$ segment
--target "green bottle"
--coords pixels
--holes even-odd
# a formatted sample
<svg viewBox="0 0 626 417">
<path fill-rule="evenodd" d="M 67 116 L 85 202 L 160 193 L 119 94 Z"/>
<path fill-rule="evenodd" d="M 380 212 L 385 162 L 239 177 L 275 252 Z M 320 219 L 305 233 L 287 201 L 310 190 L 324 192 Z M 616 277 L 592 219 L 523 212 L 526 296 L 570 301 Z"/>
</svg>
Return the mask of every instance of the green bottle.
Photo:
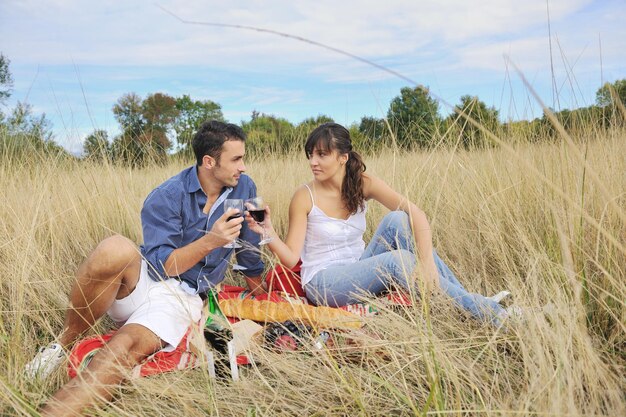
<svg viewBox="0 0 626 417">
<path fill-rule="evenodd" d="M 223 324 L 226 320 L 221 311 L 217 299 L 217 293 L 213 288 L 207 292 L 208 315 L 207 319 L 205 323 L 205 328 L 215 331 L 221 331 L 225 329 L 225 327 Z"/>
<path fill-rule="evenodd" d="M 205 338 L 212 348 L 223 354 L 227 352 L 227 342 L 232 340 L 233 336 L 228 321 L 221 311 L 217 299 L 217 292 L 212 289 L 207 294 L 208 315 L 203 333 Z"/>
</svg>

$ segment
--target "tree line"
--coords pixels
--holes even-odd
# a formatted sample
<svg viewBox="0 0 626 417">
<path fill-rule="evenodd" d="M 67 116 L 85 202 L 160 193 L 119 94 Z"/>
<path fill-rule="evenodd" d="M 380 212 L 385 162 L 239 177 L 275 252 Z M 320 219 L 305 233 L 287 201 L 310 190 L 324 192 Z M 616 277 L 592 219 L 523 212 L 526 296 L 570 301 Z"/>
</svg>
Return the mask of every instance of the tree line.
<svg viewBox="0 0 626 417">
<path fill-rule="evenodd" d="M 497 109 L 488 106 L 476 96 L 464 95 L 448 116 L 441 116 L 439 104 L 426 86 L 403 87 L 391 102 L 384 118 L 365 116 L 348 128 L 358 149 L 375 150 L 385 146 L 394 146 L 402 149 L 429 148 L 444 145 L 455 146 L 469 150 L 493 145 L 488 131 L 502 138 L 521 132 L 528 140 L 537 141 L 556 137 L 558 133 L 546 115 L 531 121 L 518 121 L 501 123 Z M 152 162 L 164 162 L 170 155 L 189 154 L 194 133 L 202 122 L 209 119 L 225 121 L 221 105 L 210 100 L 197 100 L 185 95 L 177 98 L 157 91 L 143 98 L 135 93 L 128 93 L 121 96 L 111 108 L 122 133 L 111 138 L 106 130 L 94 130 L 84 141 L 84 158 L 92 160 L 107 160 L 137 166 Z M 247 147 L 251 153 L 263 152 L 284 153 L 300 147 L 303 139 L 312 129 L 321 123 L 333 121 L 329 116 L 323 115 L 308 118 L 296 124 L 278 116 L 261 113 L 254 110 L 249 121 L 241 121 L 240 125 L 248 136 Z M 559 123 L 568 131 L 586 133 L 591 129 L 605 129 L 624 125 L 623 106 L 626 102 L 626 79 L 605 84 L 596 91 L 596 105 L 576 109 L 554 112 Z M 5 142 L 10 140 L 46 151 L 65 152 L 54 141 L 50 123 L 44 115 L 35 116 L 28 104 L 19 102 L 6 116 L 0 112 L 0 141 Z M 8 59 L 0 53 L 0 104 L 10 96 L 12 83 Z M 617 103 L 622 104 L 622 112 L 618 109 Z"/>
<path fill-rule="evenodd" d="M 0 53 L 0 157 L 4 156 L 8 151 L 34 150 L 40 150 L 47 154 L 53 153 L 61 155 L 68 153 L 53 140 L 52 123 L 46 118 L 45 114 L 35 115 L 30 104 L 19 101 L 14 108 L 8 110 L 6 114 L 2 110 L 7 99 L 11 96 L 13 84 L 13 78 L 9 69 L 10 61 L 4 54 Z"/>
</svg>

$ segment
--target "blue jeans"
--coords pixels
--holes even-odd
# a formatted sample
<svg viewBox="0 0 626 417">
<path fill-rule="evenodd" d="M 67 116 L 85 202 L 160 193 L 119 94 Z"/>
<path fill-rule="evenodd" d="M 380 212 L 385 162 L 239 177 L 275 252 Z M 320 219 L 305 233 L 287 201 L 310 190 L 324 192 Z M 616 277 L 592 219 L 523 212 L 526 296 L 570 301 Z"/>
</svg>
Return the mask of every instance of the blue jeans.
<svg viewBox="0 0 626 417">
<path fill-rule="evenodd" d="M 408 281 L 416 265 L 416 258 L 412 234 L 407 213 L 395 210 L 384 217 L 359 261 L 353 264 L 329 267 L 315 274 L 310 282 L 305 285 L 306 297 L 316 305 L 325 305 L 336 307 L 359 302 L 358 295 L 364 292 L 378 295 L 388 290 L 393 284 L 404 288 L 419 291 L 419 285 Z M 505 311 L 500 304 L 479 294 L 468 292 L 434 250 L 433 255 L 439 274 L 439 284 L 442 291 L 454 300 L 456 304 L 477 318 L 499 324 L 498 314 Z"/>
</svg>

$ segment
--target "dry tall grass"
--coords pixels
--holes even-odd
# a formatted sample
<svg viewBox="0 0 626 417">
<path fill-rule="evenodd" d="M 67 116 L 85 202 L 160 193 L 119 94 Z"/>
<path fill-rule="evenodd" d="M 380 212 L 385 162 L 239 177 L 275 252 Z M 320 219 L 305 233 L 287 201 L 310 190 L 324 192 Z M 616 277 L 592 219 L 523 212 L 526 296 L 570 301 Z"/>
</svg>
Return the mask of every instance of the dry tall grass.
<svg viewBox="0 0 626 417">
<path fill-rule="evenodd" d="M 586 165 L 573 155 L 574 149 L 565 143 L 515 145 L 514 151 L 497 148 L 472 152 L 441 150 L 429 153 L 384 152 L 366 157 L 369 171 L 382 177 L 425 210 L 434 226 L 436 247 L 469 289 L 489 295 L 505 288 L 511 290 L 517 304 L 536 308 L 523 323 L 513 324 L 506 333 L 470 320 L 444 300 L 436 299 L 429 305 L 402 310 L 381 308 L 384 313 L 368 321 L 367 330 L 352 335 L 361 345 L 332 352 L 273 353 L 256 349 L 257 366 L 244 370 L 239 383 L 210 379 L 203 370 L 184 371 L 128 382 L 114 403 L 93 409 L 93 415 L 413 415 L 625 415 L 626 301 L 626 133 L 614 132 L 593 137 L 574 145 L 585 155 Z M 153 187 L 186 166 L 181 163 L 135 170 L 105 165 L 92 165 L 37 157 L 30 160 L 3 158 L 0 169 L 0 274 L 1 278 L 0 353 L 0 415 L 31 414 L 66 378 L 62 371 L 43 383 L 31 384 L 22 375 L 23 365 L 32 358 L 38 346 L 51 341 L 60 330 L 74 271 L 89 251 L 104 237 L 117 232 L 141 242 L 139 212 L 143 199 Z M 250 158 L 247 168 L 270 205 L 278 228 L 285 232 L 288 202 L 295 187 L 311 178 L 303 153 L 278 159 Z M 369 235 L 386 210 L 372 203 L 368 215 Z M 547 312 L 537 308 L 552 303 Z M 93 331 L 105 330 L 106 322 Z"/>
</svg>

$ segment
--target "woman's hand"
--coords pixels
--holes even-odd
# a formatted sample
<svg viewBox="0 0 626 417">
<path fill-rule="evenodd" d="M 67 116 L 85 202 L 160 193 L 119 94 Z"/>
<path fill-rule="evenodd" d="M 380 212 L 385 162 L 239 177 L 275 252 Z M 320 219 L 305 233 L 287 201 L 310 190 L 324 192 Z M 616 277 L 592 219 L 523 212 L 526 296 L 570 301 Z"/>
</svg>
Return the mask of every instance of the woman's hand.
<svg viewBox="0 0 626 417">
<path fill-rule="evenodd" d="M 427 259 L 423 259 L 420 263 L 420 271 L 423 281 L 423 289 L 424 293 L 431 294 L 436 294 L 440 291 L 439 280 L 439 273 L 433 258 L 432 253 Z"/>
<path fill-rule="evenodd" d="M 265 294 L 267 294 L 267 290 L 265 282 L 261 277 L 245 277 L 248 287 L 252 295 L 259 296 Z"/>
<path fill-rule="evenodd" d="M 273 230 L 271 219 L 270 208 L 266 205 L 264 209 L 265 213 L 264 218 L 264 222 L 260 223 L 254 220 L 248 211 L 245 212 L 245 221 L 247 222 L 249 229 L 258 234 L 263 235 L 265 229 L 268 234 Z M 248 210 L 251 208 L 246 205 L 246 209 Z"/>
</svg>

